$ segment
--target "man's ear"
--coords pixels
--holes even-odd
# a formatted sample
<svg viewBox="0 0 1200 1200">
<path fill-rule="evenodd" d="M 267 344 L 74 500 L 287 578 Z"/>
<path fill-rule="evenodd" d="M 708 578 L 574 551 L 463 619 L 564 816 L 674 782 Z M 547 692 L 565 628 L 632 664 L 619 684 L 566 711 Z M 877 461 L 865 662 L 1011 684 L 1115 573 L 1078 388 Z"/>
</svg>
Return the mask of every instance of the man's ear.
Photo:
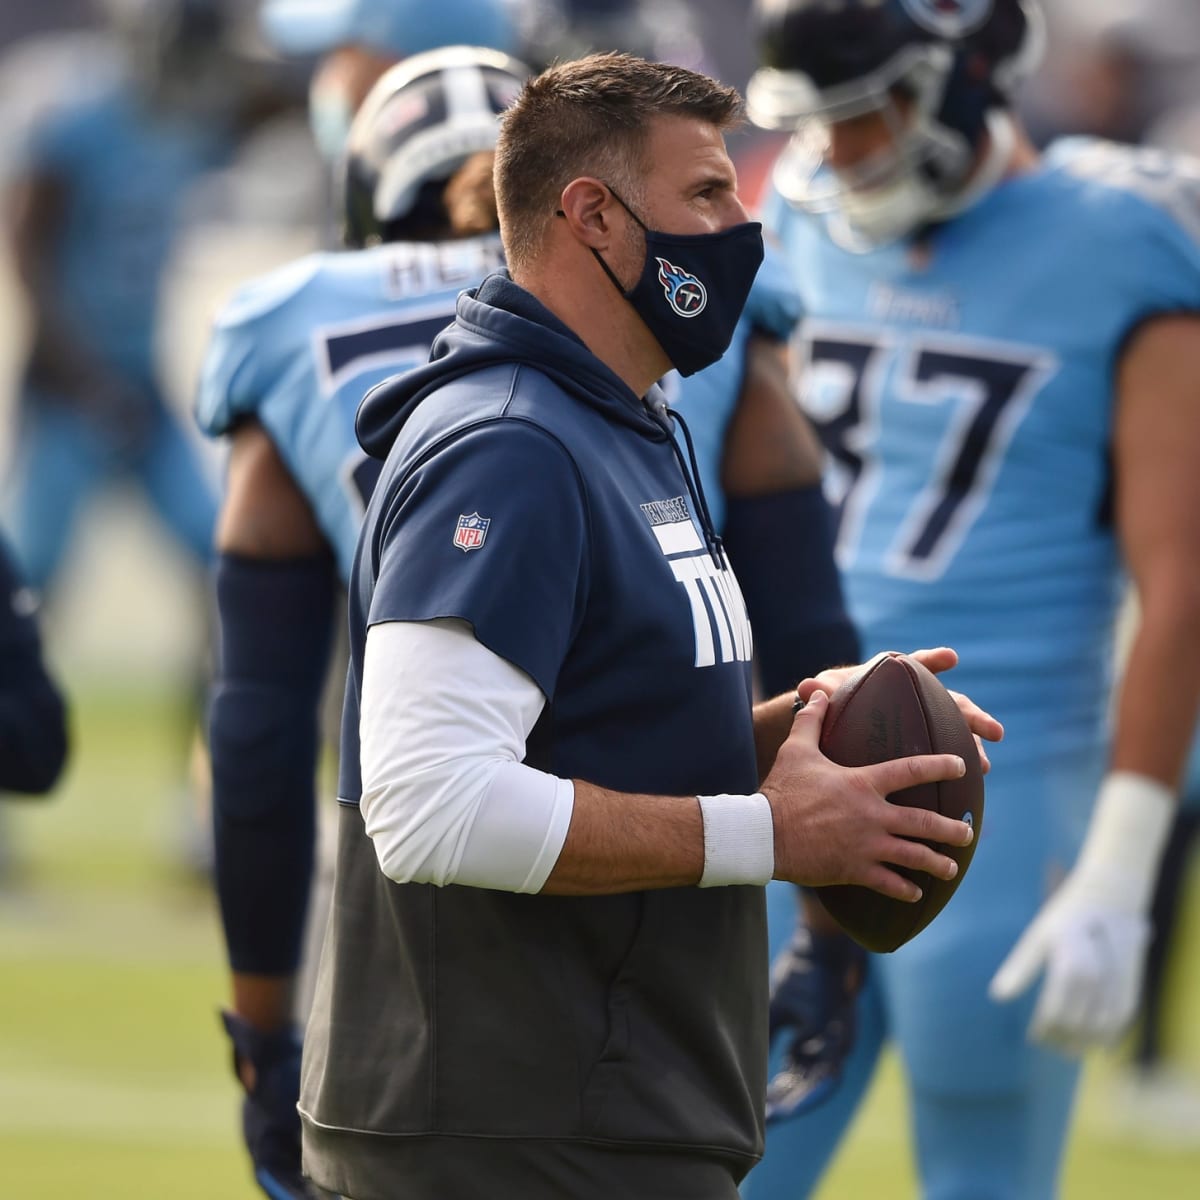
<svg viewBox="0 0 1200 1200">
<path fill-rule="evenodd" d="M 598 251 L 604 251 L 613 243 L 614 225 L 610 217 L 616 202 L 607 187 L 597 179 L 590 177 L 580 177 L 571 181 L 562 191 L 560 212 L 572 234 L 585 246 Z"/>
</svg>

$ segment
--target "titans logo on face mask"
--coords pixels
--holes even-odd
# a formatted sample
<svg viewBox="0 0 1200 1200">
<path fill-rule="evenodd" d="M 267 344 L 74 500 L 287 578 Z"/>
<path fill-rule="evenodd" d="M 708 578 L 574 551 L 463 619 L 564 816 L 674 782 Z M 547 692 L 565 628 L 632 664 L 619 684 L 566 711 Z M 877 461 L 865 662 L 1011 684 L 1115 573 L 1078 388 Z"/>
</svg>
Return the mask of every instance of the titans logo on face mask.
<svg viewBox="0 0 1200 1200">
<path fill-rule="evenodd" d="M 663 285 L 668 302 L 674 311 L 681 317 L 688 318 L 699 315 L 707 305 L 707 292 L 703 285 L 696 277 L 672 264 L 662 257 L 656 257 L 659 267 L 659 280 Z"/>
<path fill-rule="evenodd" d="M 640 316 L 680 375 L 689 376 L 717 361 L 728 348 L 764 254 L 760 222 L 746 222 L 717 233 L 677 235 L 648 228 L 610 186 L 610 192 L 644 231 L 646 248 L 642 275 L 633 288 L 626 292 L 598 251 L 591 250 L 612 283 Z"/>
</svg>

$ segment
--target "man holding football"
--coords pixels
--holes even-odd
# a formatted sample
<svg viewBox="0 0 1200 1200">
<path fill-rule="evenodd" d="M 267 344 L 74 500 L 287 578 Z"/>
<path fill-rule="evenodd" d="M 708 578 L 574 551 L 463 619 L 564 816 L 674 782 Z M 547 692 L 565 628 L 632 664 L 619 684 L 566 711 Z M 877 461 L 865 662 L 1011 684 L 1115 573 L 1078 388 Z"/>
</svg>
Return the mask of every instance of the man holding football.
<svg viewBox="0 0 1200 1200">
<path fill-rule="evenodd" d="M 555 66 L 527 84 L 503 120 L 495 173 L 508 269 L 460 296 L 456 322 L 436 339 L 430 365 L 375 388 L 358 411 L 358 440 L 385 464 L 367 511 L 350 584 L 351 667 L 343 726 L 340 831 L 333 907 L 307 1036 L 301 1097 L 306 1167 L 319 1184 L 354 1199 L 498 1195 L 731 1197 L 761 1148 L 766 1026 L 763 885 L 772 876 L 806 883 L 857 882 L 904 901 L 920 891 L 887 863 L 951 877 L 953 861 L 921 840 L 961 847 L 972 835 L 964 823 L 886 803 L 889 791 L 963 773 L 957 756 L 921 756 L 850 770 L 817 751 L 824 695 L 844 674 L 802 685 L 808 706 L 794 717 L 795 691 L 751 707 L 749 627 L 738 587 L 655 382 L 673 365 L 686 377 L 716 360 L 729 343 L 763 253 L 758 226 L 746 219 L 722 136 L 741 112 L 738 94 L 696 73 L 616 54 Z M 999 725 L 964 698 L 959 703 L 976 735 L 999 737 Z M 954 665 L 953 650 L 918 652 L 933 671 Z"/>
</svg>

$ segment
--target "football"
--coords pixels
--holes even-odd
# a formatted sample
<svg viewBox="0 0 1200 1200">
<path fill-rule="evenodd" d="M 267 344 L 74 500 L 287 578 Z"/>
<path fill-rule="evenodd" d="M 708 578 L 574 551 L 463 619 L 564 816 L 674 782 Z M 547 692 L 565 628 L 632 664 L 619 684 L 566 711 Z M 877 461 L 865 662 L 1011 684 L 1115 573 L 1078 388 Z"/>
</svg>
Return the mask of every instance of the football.
<svg viewBox="0 0 1200 1200">
<path fill-rule="evenodd" d="M 937 846 L 959 863 L 955 879 L 944 881 L 920 872 L 896 866 L 896 871 L 920 885 L 924 895 L 915 904 L 894 900 L 861 886 L 826 886 L 815 889 L 831 916 L 861 945 L 875 952 L 891 952 L 914 937 L 946 906 L 967 872 L 981 833 L 984 803 L 983 775 L 976 742 L 953 698 L 933 673 L 911 658 L 894 652 L 879 656 L 832 695 L 823 723 L 819 744 L 824 755 L 843 766 L 863 766 L 899 757 L 935 753 L 953 753 L 962 757 L 967 767 L 962 778 L 912 787 L 888 796 L 889 802 L 929 809 L 972 823 L 976 835 L 967 847 Z"/>
</svg>

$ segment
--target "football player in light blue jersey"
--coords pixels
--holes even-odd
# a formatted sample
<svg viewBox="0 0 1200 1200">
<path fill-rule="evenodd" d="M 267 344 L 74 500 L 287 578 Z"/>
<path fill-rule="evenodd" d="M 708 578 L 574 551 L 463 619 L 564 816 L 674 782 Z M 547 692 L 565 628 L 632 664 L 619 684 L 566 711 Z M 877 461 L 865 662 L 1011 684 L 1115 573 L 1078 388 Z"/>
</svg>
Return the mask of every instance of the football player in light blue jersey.
<svg viewBox="0 0 1200 1200">
<path fill-rule="evenodd" d="M 365 391 L 386 377 L 427 361 L 432 337 L 452 319 L 456 294 L 502 264 L 490 175 L 497 120 L 528 71 L 505 53 L 478 47 L 445 47 L 408 57 L 383 75 L 363 102 L 349 136 L 341 178 L 346 244 L 356 252 L 316 254 L 242 287 L 216 321 L 196 400 L 196 419 L 209 436 L 228 436 L 232 450 L 217 536 L 216 596 L 222 643 L 210 716 L 217 885 L 232 976 L 233 1006 L 224 1018 L 244 1086 L 243 1129 L 260 1187 L 271 1197 L 308 1197 L 311 1186 L 301 1177 L 297 1103 L 300 1048 L 293 1001 L 313 869 L 317 710 L 328 663 L 335 587 L 347 575 L 364 506 L 380 467 L 362 453 L 354 437 L 354 413 Z"/>
<path fill-rule="evenodd" d="M 62 37 L 15 50 L 5 66 L 24 112 L 20 133 L 6 128 L 7 237 L 33 325 L 21 378 L 10 519 L 13 547 L 30 585 L 45 590 L 55 577 L 84 504 L 100 486 L 117 478 L 132 478 L 147 495 L 172 534 L 201 564 L 209 558 L 215 510 L 213 488 L 181 426 L 163 399 L 156 355 L 160 293 L 189 192 L 201 176 L 223 162 L 235 144 L 237 81 L 229 40 L 230 15 L 221 0 L 149 0 L 125 5 L 111 35 Z"/>
<path fill-rule="evenodd" d="M 839 508 L 837 553 L 865 652 L 943 637 L 963 655 L 952 682 L 1005 722 L 1007 740 L 993 752 L 986 816 L 971 872 L 938 922 L 891 956 L 870 957 L 856 1009 L 857 1038 L 827 1099 L 771 1126 L 764 1162 L 747 1181 L 752 1200 L 791 1200 L 811 1192 L 862 1096 L 885 1038 L 896 1040 L 910 1087 L 923 1195 L 931 1200 L 1043 1200 L 1055 1194 L 1082 1050 L 1117 1038 L 1133 1013 L 1142 979 L 1150 900 L 1196 718 L 1200 676 L 1200 428 L 1200 165 L 1163 154 L 1092 141 L 1061 142 L 1040 158 L 1010 113 L 1010 92 L 1032 63 L 1041 24 L 1033 0 L 842 0 L 762 0 L 763 65 L 747 93 L 754 120 L 796 133 L 776 164 L 764 219 L 782 241 L 807 313 L 795 344 L 801 400 L 829 450 L 828 485 Z M 1113 692 L 1114 619 L 1129 577 L 1142 601 L 1127 667 Z M 787 893 L 773 895 L 775 949 L 787 944 L 795 906 Z M 843 1017 L 860 980 L 840 979 Z"/>
<path fill-rule="evenodd" d="M 95 33 L 59 33 L 14 46 L 0 65 L 0 144 L 0 229 L 31 327 L 18 364 L 11 466 L 5 477 L 3 522 L 24 579 L 52 601 L 87 506 L 101 493 L 132 485 L 193 568 L 192 586 L 199 586 L 210 558 L 216 509 L 215 481 L 195 439 L 165 394 L 162 356 L 174 348 L 160 308 L 173 254 L 188 223 L 187 205 L 199 181 L 230 158 L 248 113 L 247 61 L 236 41 L 230 0 L 113 0 L 111 26 Z M 196 709 L 208 655 L 196 653 L 180 709 L 180 782 L 172 802 L 180 834 L 180 862 L 190 874 L 208 869 L 206 841 L 196 828 L 207 799 L 190 766 L 203 764 Z"/>
</svg>

